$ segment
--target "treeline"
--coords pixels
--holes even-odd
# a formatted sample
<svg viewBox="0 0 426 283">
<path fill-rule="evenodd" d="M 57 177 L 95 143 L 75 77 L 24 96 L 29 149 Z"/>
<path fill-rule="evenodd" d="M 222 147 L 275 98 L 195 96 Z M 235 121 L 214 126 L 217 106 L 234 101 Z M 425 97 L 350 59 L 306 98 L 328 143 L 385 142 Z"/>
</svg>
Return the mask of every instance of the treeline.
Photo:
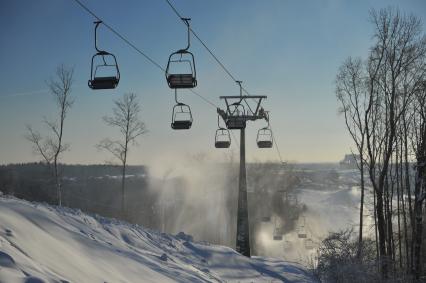
<svg viewBox="0 0 426 283">
<path fill-rule="evenodd" d="M 425 274 L 423 249 L 425 240 L 424 228 L 426 185 L 426 37 L 422 29 L 422 22 L 414 15 L 406 15 L 395 9 L 388 8 L 371 12 L 371 21 L 374 27 L 373 43 L 366 58 L 348 58 L 339 69 L 336 81 L 336 91 L 348 131 L 356 146 L 355 152 L 361 156 L 358 164 L 361 175 L 361 195 L 360 222 L 356 258 L 362 261 L 365 241 L 363 234 L 364 200 L 367 180 L 373 191 L 374 240 L 377 264 L 383 279 L 405 276 L 411 280 L 418 280 Z"/>
<path fill-rule="evenodd" d="M 121 186 L 121 166 L 113 165 L 73 165 L 59 164 L 63 197 L 63 204 L 70 207 L 79 208 L 85 211 L 96 213 L 106 216 L 119 217 L 121 198 L 120 188 Z M 53 176 L 49 167 L 44 163 L 33 163 L 2 165 L 0 167 L 0 191 L 6 194 L 31 201 L 46 202 L 50 204 L 57 204 L 57 197 L 55 177 Z M 128 185 L 129 194 L 128 198 L 129 204 L 129 219 L 139 223 L 145 220 L 137 218 L 144 214 L 142 209 L 148 205 L 142 205 L 143 202 L 152 202 L 155 198 L 149 190 L 148 177 L 148 173 L 145 166 L 128 166 L 126 178 Z"/>
<path fill-rule="evenodd" d="M 218 187 L 213 191 L 193 187 L 193 180 L 189 177 L 171 177 L 166 175 L 162 178 L 151 177 L 146 166 L 127 166 L 125 202 L 126 206 L 125 217 L 121 211 L 121 165 L 75 165 L 59 164 L 62 190 L 62 206 L 81 209 L 83 211 L 124 220 L 150 228 L 170 233 L 178 233 L 177 229 L 185 229 L 184 223 L 197 223 L 192 233 L 195 238 L 234 247 L 237 209 L 236 205 L 238 194 L 238 169 L 236 163 L 212 164 L 208 165 L 201 162 L 196 167 L 203 172 L 209 172 L 202 184 L 210 184 L 213 188 L 219 177 L 223 183 L 224 188 Z M 254 236 L 266 216 L 270 222 L 273 217 L 280 218 L 280 233 L 285 234 L 295 229 L 296 222 L 305 208 L 297 200 L 297 189 L 302 177 L 293 171 L 290 165 L 283 168 L 280 164 L 262 163 L 248 164 L 250 226 Z M 22 164 L 0 165 L 0 192 L 30 201 L 45 202 L 53 205 L 57 205 L 57 194 L 55 178 L 50 169 L 44 162 Z M 217 222 L 205 221 L 199 217 L 211 214 L 208 210 L 219 206 L 222 210 Z M 197 199 L 193 190 L 213 193 L 215 197 Z M 256 246 L 256 238 L 253 236 L 252 248 L 255 253 L 263 253 Z M 188 217 L 187 221 L 177 224 L 179 216 Z M 227 236 L 220 231 L 227 222 Z M 217 196 L 223 193 L 223 199 Z M 220 201 L 217 203 L 209 203 L 213 201 Z"/>
</svg>

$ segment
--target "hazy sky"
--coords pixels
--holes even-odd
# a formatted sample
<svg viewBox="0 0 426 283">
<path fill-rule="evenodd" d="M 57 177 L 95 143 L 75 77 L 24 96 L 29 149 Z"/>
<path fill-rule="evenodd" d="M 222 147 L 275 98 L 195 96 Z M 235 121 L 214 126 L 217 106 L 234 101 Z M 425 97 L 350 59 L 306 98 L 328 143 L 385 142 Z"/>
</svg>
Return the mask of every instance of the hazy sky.
<svg viewBox="0 0 426 283">
<path fill-rule="evenodd" d="M 151 164 L 184 158 L 189 154 L 204 152 L 222 159 L 227 151 L 214 148 L 214 134 L 217 123 L 216 109 L 188 91 L 182 91 L 181 99 L 193 108 L 194 125 L 189 131 L 173 131 L 170 127 L 171 109 L 174 102 L 173 92 L 167 86 L 163 73 L 106 29 L 100 29 L 100 46 L 117 55 L 122 77 L 118 88 L 111 91 L 92 91 L 87 86 L 91 57 L 95 52 L 93 44 L 93 19 L 72 0 L 0 0 L 0 163 L 32 161 L 39 160 L 32 153 L 31 146 L 24 138 L 26 124 L 31 124 L 42 131 L 42 116 L 55 117 L 56 110 L 46 89 L 46 80 L 53 75 L 57 65 L 63 63 L 75 67 L 75 81 L 73 95 L 75 102 L 66 120 L 65 139 L 72 146 L 62 160 L 69 163 L 98 163 L 110 159 L 109 155 L 97 151 L 94 145 L 105 137 L 118 137 L 117 132 L 103 124 L 102 116 L 110 113 L 114 100 L 127 92 L 136 92 L 142 105 L 142 117 L 150 132 L 141 138 L 138 147 L 132 148 L 130 159 L 131 164 Z M 339 161 L 350 149 L 351 142 L 345 130 L 343 117 L 338 115 L 334 81 L 339 65 L 349 56 L 365 56 L 371 44 L 373 28 L 369 20 L 369 10 L 390 6 L 399 7 L 403 12 L 412 13 L 421 18 L 424 27 L 426 20 L 426 0 L 386 1 L 369 1 L 307 0 L 299 1 L 259 0 L 255 1 L 241 0 L 174 0 L 174 4 L 181 14 L 192 18 L 192 27 L 251 93 L 269 96 L 263 107 L 270 111 L 273 128 L 283 159 L 303 162 Z M 115 1 L 109 0 L 82 0 L 86 5 L 164 67 L 170 53 L 185 46 L 185 28 L 164 0 Z M 238 88 L 217 65 L 203 47 L 194 39 L 191 49 L 196 57 L 199 84 L 195 90 L 220 106 L 219 95 L 238 95 Z M 257 129 L 264 126 L 264 121 L 247 125 L 247 160 L 277 160 L 276 150 L 256 149 L 255 140 Z M 231 148 L 237 150 L 235 141 Z"/>
</svg>

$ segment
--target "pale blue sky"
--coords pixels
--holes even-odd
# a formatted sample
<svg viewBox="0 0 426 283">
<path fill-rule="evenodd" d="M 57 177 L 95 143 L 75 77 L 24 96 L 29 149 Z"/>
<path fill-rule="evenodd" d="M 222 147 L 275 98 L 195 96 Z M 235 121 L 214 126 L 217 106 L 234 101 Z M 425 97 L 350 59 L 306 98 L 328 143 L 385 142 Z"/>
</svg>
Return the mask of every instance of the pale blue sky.
<svg viewBox="0 0 426 283">
<path fill-rule="evenodd" d="M 140 147 L 133 148 L 130 158 L 132 164 L 152 164 L 172 159 L 178 160 L 188 154 L 206 152 L 223 159 L 223 150 L 214 149 L 213 142 L 217 119 L 215 109 L 187 91 L 182 92 L 181 98 L 193 108 L 194 126 L 188 131 L 173 131 L 170 127 L 171 108 L 174 102 L 173 93 L 166 85 L 164 74 L 106 29 L 100 31 L 101 47 L 117 55 L 122 75 L 119 87 L 112 91 L 92 91 L 87 86 L 91 57 L 95 51 L 93 45 L 93 19 L 72 0 L 0 0 L 0 163 L 20 162 L 37 160 L 24 138 L 25 124 L 29 123 L 41 129 L 42 116 L 54 117 L 55 111 L 44 81 L 52 76 L 57 65 L 63 63 L 75 66 L 74 105 L 67 118 L 65 138 L 71 145 L 71 150 L 64 155 L 64 161 L 70 163 L 96 163 L 106 161 L 109 156 L 96 150 L 93 146 L 106 136 L 116 137 L 116 132 L 103 124 L 102 116 L 111 112 L 112 101 L 124 93 L 131 91 L 137 93 L 143 108 L 141 116 L 151 131 L 140 140 Z M 426 0 L 388 1 L 381 0 L 361 1 L 313 0 L 292 1 L 278 0 L 237 1 L 175 0 L 174 4 L 181 14 L 192 18 L 192 27 L 251 93 L 269 95 L 264 107 L 270 111 L 275 136 L 284 159 L 304 162 L 339 161 L 352 145 L 345 130 L 343 118 L 337 114 L 338 103 L 335 98 L 334 81 L 338 66 L 349 56 L 365 56 L 370 46 L 373 29 L 368 19 L 370 9 L 391 6 L 398 7 L 404 12 L 414 14 L 426 22 Z M 185 45 L 185 29 L 164 0 L 115 1 L 111 0 L 82 0 L 86 5 L 164 67 L 169 54 Z M 198 42 L 194 38 L 191 50 L 196 55 L 199 84 L 196 91 L 219 105 L 219 95 L 238 95 L 238 88 L 223 72 Z M 256 130 L 264 125 L 261 121 L 248 125 L 247 146 L 248 160 L 277 160 L 276 150 L 257 150 L 255 143 Z"/>
</svg>

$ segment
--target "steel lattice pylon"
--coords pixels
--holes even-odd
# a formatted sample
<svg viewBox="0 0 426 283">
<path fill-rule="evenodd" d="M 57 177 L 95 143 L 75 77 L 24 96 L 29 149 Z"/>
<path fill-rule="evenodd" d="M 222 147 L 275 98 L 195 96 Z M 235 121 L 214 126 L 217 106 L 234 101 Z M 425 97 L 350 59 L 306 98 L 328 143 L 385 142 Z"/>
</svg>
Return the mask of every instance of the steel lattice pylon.
<svg viewBox="0 0 426 283">
<path fill-rule="evenodd" d="M 236 251 L 249 258 L 251 256 L 250 247 L 250 233 L 248 207 L 247 185 L 246 174 L 245 143 L 245 130 L 247 122 L 262 119 L 268 120 L 267 114 L 261 106 L 262 100 L 268 98 L 265 96 L 243 96 L 242 91 L 241 82 L 237 81 L 240 87 L 240 96 L 220 96 L 220 99 L 225 100 L 226 110 L 218 108 L 217 111 L 224 121 L 229 130 L 240 130 L 240 161 L 239 182 L 238 201 L 237 224 Z M 255 108 L 251 108 L 248 100 L 256 102 Z"/>
</svg>

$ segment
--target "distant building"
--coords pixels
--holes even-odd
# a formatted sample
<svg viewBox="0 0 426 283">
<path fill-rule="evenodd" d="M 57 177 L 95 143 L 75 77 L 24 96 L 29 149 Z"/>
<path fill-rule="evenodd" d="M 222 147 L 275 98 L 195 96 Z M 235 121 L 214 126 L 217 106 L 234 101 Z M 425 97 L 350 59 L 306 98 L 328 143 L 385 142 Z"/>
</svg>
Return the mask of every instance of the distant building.
<svg viewBox="0 0 426 283">
<path fill-rule="evenodd" d="M 360 156 L 356 154 L 347 154 L 343 157 L 345 158 L 339 163 L 341 168 L 344 169 L 358 169 L 357 164 L 357 163 L 360 159 Z"/>
</svg>

